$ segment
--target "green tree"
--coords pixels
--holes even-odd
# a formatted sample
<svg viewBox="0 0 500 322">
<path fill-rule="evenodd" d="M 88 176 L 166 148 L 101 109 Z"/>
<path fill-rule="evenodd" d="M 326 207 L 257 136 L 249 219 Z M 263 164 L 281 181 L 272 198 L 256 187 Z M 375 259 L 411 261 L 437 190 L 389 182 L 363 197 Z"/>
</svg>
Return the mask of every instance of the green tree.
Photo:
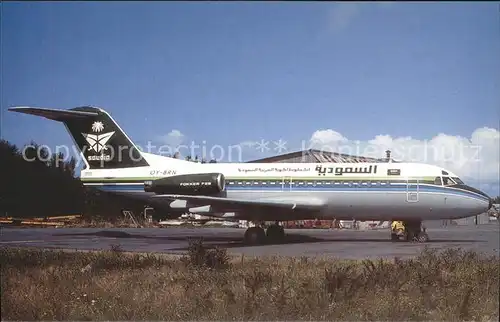
<svg viewBox="0 0 500 322">
<path fill-rule="evenodd" d="M 3 139 L 0 143 L 0 160 L 2 160 L 0 188 L 0 211 L 16 217 L 35 217 L 82 212 L 82 185 L 74 176 L 75 163 L 73 158 L 69 162 L 65 162 L 65 156 L 61 153 L 52 155 L 48 149 L 32 142 L 21 149 Z"/>
<path fill-rule="evenodd" d="M 51 154 L 49 150 L 32 141 L 21 149 L 5 140 L 0 140 L 0 216 L 7 215 L 14 217 L 40 217 L 73 214 L 83 214 L 89 217 L 100 217 L 110 220 L 121 216 L 121 209 L 130 209 L 137 213 L 142 210 L 142 202 L 98 191 L 91 188 L 85 188 L 79 179 L 75 177 L 76 161 L 74 157 L 69 158 L 61 153 Z"/>
</svg>

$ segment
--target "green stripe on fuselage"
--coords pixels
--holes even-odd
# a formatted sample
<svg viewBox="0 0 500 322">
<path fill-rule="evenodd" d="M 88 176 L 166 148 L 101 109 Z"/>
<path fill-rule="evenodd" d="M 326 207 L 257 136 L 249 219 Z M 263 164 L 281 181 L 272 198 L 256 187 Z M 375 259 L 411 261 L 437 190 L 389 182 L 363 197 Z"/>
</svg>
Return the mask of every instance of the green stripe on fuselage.
<svg viewBox="0 0 500 322">
<path fill-rule="evenodd" d="M 236 180 L 247 181 L 267 181 L 288 180 L 292 179 L 294 181 L 391 181 L 397 181 L 399 182 L 408 180 L 411 181 L 434 181 L 435 177 L 409 177 L 409 178 L 398 176 L 375 177 L 361 176 L 352 176 L 348 177 L 344 176 L 327 176 L 307 177 L 295 176 L 297 177 L 289 176 L 275 176 L 271 177 L 225 177 L 226 181 L 232 181 Z M 116 178 L 81 178 L 80 180 L 87 183 L 124 182 L 136 182 L 149 181 L 163 178 L 165 177 L 118 177 Z"/>
</svg>

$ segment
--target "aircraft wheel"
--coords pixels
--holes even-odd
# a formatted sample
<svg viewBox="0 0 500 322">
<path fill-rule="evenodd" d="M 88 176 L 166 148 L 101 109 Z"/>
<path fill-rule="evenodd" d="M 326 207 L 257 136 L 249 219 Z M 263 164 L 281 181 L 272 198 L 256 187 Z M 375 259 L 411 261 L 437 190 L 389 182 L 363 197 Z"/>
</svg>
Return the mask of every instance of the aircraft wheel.
<svg viewBox="0 0 500 322">
<path fill-rule="evenodd" d="M 412 242 L 420 242 L 420 241 L 419 237 L 422 232 L 422 229 L 421 222 L 415 221 L 405 221 L 404 224 L 405 230 L 404 234 L 405 238 L 404 237 L 405 241 Z"/>
<path fill-rule="evenodd" d="M 284 229 L 281 225 L 273 224 L 268 227 L 266 231 L 267 240 L 272 243 L 276 243 L 283 242 L 285 235 Z"/>
<path fill-rule="evenodd" d="M 417 241 L 421 243 L 424 243 L 429 241 L 429 237 L 427 233 L 422 231 L 422 232 L 419 233 L 417 237 Z"/>
<path fill-rule="evenodd" d="M 250 245 L 260 245 L 265 243 L 266 238 L 266 234 L 264 230 L 260 227 L 251 227 L 246 230 L 246 231 L 244 235 L 244 240 L 245 244 Z"/>
</svg>

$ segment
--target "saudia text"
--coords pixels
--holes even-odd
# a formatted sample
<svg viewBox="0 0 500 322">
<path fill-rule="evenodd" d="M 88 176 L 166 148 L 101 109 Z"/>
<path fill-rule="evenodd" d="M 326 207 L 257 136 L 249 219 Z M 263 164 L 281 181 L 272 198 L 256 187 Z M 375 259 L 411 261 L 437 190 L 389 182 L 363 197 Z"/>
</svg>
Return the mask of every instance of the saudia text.
<svg viewBox="0 0 500 322">
<path fill-rule="evenodd" d="M 91 155 L 87 157 L 88 162 L 89 161 L 111 161 L 111 156 L 109 155 Z"/>
<path fill-rule="evenodd" d="M 365 167 L 324 167 L 320 165 L 315 168 L 318 173 L 319 176 L 323 175 L 330 174 L 334 173 L 336 176 L 340 176 L 344 174 L 373 174 L 377 173 L 377 165 L 373 166 Z"/>
</svg>

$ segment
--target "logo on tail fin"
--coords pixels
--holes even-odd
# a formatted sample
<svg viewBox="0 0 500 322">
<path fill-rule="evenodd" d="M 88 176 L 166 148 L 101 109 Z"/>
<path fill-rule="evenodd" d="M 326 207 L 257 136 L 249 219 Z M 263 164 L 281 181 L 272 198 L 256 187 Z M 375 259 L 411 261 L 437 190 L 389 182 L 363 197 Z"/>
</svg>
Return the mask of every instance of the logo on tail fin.
<svg viewBox="0 0 500 322">
<path fill-rule="evenodd" d="M 105 146 L 107 142 L 111 137 L 114 133 L 115 132 L 111 132 L 100 135 L 98 135 L 88 134 L 82 133 L 82 134 L 86 140 L 89 145 L 90 149 L 98 153 L 107 149 L 107 147 Z"/>
<path fill-rule="evenodd" d="M 97 153 L 104 152 L 107 148 L 106 144 L 114 134 L 116 132 L 112 131 L 107 133 L 99 134 L 95 134 L 81 133 L 85 139 L 89 146 L 90 150 L 91 150 Z M 92 131 L 96 133 L 102 132 L 104 130 L 104 126 L 102 122 L 97 121 L 92 124 Z M 99 156 L 88 156 L 88 160 L 107 160 L 111 158 L 111 156 L 103 154 Z"/>
<path fill-rule="evenodd" d="M 97 121 L 92 124 L 92 131 L 97 132 L 102 132 L 104 130 L 104 126 L 102 122 L 98 121 Z"/>
</svg>

